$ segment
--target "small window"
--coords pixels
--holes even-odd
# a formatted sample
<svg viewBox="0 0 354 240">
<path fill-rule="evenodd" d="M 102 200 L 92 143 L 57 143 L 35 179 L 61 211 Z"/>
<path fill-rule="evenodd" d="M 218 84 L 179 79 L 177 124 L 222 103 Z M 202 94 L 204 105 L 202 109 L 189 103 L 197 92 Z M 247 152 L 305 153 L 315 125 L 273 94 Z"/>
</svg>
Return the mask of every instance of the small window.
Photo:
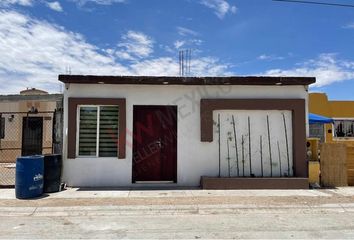
<svg viewBox="0 0 354 240">
<path fill-rule="evenodd" d="M 0 119 L 0 138 L 3 139 L 5 138 L 5 119 L 6 118 L 2 117 Z"/>
<path fill-rule="evenodd" d="M 78 141 L 78 156 L 112 157 L 116 157 L 118 148 L 118 128 L 119 110 L 118 106 L 79 106 L 79 122 Z"/>
<path fill-rule="evenodd" d="M 325 141 L 325 136 L 324 125 L 320 123 L 312 123 L 314 124 L 309 124 L 309 137 L 312 138 L 320 138 L 320 141 L 323 142 Z"/>
<path fill-rule="evenodd" d="M 334 124 L 334 137 L 340 138 L 342 137 L 346 138 L 347 137 L 354 137 L 354 120 L 335 120 L 333 126 Z"/>
</svg>

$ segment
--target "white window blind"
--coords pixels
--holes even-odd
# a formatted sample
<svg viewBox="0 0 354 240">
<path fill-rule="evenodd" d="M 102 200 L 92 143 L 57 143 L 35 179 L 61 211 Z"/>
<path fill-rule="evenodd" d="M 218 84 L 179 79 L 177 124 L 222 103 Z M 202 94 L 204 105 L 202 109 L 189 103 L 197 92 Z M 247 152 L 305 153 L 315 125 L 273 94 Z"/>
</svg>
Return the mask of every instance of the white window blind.
<svg viewBox="0 0 354 240">
<path fill-rule="evenodd" d="M 99 133 L 99 156 L 104 157 L 110 157 L 117 156 L 117 149 L 118 141 L 117 143 L 118 135 L 118 106 L 100 106 Z"/>
<path fill-rule="evenodd" d="M 80 107 L 80 119 L 79 124 L 80 122 L 79 133 L 79 156 L 96 156 L 97 142 L 97 107 Z"/>
<path fill-rule="evenodd" d="M 119 110 L 118 106 L 79 106 L 79 121 L 78 152 L 78 156 L 85 156 L 108 157 L 113 157 L 117 156 L 118 136 L 118 124 Z"/>
</svg>

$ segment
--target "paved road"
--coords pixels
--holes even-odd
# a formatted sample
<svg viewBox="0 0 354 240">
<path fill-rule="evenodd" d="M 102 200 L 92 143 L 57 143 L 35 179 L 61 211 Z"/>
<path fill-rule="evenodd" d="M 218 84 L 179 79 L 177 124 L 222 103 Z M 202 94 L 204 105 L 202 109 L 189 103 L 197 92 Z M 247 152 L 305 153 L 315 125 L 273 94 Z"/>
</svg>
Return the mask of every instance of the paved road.
<svg viewBox="0 0 354 240">
<path fill-rule="evenodd" d="M 91 191 L 83 192 L 72 190 L 36 200 L 22 201 L 12 199 L 10 190 L 0 191 L 0 238 L 12 239 L 25 238 L 48 239 L 67 238 L 134 239 L 165 239 L 169 238 L 192 239 L 202 239 L 263 238 L 296 239 L 341 238 L 354 239 L 354 188 L 345 188 L 337 190 L 303 191 L 147 191 Z"/>
<path fill-rule="evenodd" d="M 256 206 L 238 205 L 233 205 L 169 206 L 131 206 L 127 207 L 109 206 L 74 207 L 20 208 L 15 209 L 7 208 L 0 209 L 0 238 L 29 238 L 33 239 L 74 238 L 98 238 L 102 239 L 117 238 L 137 239 L 176 238 L 186 239 L 211 238 L 221 239 L 244 238 L 316 238 L 343 238 L 354 239 L 354 205 L 344 205 L 318 206 L 314 208 L 298 206 L 276 207 L 270 207 L 264 208 Z"/>
</svg>

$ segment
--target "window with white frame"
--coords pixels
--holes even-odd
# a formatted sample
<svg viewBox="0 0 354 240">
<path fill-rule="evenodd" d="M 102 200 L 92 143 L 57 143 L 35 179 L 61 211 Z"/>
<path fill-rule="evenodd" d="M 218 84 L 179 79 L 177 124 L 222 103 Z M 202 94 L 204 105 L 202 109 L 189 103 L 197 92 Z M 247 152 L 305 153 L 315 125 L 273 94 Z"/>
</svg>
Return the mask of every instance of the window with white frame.
<svg viewBox="0 0 354 240">
<path fill-rule="evenodd" d="M 354 137 L 354 118 L 353 120 L 341 119 L 337 119 L 335 120 L 334 121 L 334 137 L 340 138 L 343 137 Z"/>
<path fill-rule="evenodd" d="M 119 106 L 104 105 L 96 106 L 86 105 L 82 105 L 78 107 L 78 121 L 77 152 L 77 156 L 113 157 L 117 157 L 118 143 L 118 132 Z"/>
</svg>

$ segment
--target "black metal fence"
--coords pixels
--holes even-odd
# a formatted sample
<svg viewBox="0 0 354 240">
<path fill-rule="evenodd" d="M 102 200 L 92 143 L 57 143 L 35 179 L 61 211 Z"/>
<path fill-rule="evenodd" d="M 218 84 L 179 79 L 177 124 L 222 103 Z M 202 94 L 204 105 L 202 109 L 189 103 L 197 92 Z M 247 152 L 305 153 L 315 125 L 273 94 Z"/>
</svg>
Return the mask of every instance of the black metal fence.
<svg viewBox="0 0 354 240">
<path fill-rule="evenodd" d="M 0 112 L 0 175 L 0 187 L 5 187 L 14 186 L 15 182 L 15 170 L 16 160 L 18 156 L 24 156 L 40 154 L 60 153 L 61 149 L 61 125 L 62 117 L 61 112 L 52 111 L 50 112 Z"/>
</svg>

